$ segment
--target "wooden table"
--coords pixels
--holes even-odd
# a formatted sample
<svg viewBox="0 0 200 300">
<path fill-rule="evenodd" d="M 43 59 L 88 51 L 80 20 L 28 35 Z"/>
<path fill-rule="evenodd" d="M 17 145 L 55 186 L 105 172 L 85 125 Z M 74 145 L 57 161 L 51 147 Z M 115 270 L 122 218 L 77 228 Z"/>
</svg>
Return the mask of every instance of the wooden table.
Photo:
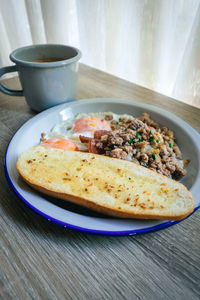
<svg viewBox="0 0 200 300">
<path fill-rule="evenodd" d="M 69 231 L 63 227 L 50 223 L 32 211 L 14 194 L 5 177 L 3 169 L 3 158 L 9 140 L 19 127 L 36 114 L 28 108 L 24 98 L 11 97 L 0 93 L 0 136 L 1 166 L 0 185 L 1 219 L 1 299 L 150 299 L 200 299 L 200 210 L 183 222 L 161 231 L 149 234 L 132 237 L 112 237 L 98 236 Z M 78 98 L 113 97 L 131 99 L 156 105 L 171 111 L 188 122 L 200 132 L 200 110 L 144 88 L 81 64 Z M 9 79 L 5 81 L 6 87 L 19 88 L 18 79 Z"/>
</svg>

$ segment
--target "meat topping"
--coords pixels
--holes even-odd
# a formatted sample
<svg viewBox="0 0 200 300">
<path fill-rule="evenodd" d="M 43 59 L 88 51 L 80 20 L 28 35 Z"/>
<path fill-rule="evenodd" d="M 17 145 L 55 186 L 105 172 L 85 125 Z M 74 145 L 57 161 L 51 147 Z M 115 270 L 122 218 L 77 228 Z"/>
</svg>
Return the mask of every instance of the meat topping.
<svg viewBox="0 0 200 300">
<path fill-rule="evenodd" d="M 87 138 L 80 135 L 80 140 L 84 143 L 88 143 L 88 151 L 94 153 L 102 154 L 111 157 L 125 160 L 129 160 L 155 171 L 161 174 L 178 180 L 186 174 L 184 167 L 189 161 L 187 160 L 181 161 L 181 152 L 175 141 L 174 133 L 166 127 L 160 127 L 156 122 L 151 119 L 149 114 L 144 113 L 139 117 L 134 119 L 132 118 L 119 118 L 119 121 L 114 121 L 112 115 L 106 115 L 105 119 L 111 122 L 111 131 L 103 130 L 95 131 L 94 138 Z"/>
</svg>

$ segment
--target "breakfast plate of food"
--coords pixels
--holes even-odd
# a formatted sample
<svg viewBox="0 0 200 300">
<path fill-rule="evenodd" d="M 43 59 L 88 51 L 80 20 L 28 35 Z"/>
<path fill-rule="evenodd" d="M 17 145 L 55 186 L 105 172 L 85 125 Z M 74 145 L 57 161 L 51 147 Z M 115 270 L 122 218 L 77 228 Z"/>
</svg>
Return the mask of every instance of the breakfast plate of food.
<svg viewBox="0 0 200 300">
<path fill-rule="evenodd" d="M 148 104 L 122 99 L 98 98 L 80 100 L 59 105 L 42 112 L 28 121 L 18 130 L 9 143 L 5 156 L 5 171 L 9 183 L 17 195 L 32 209 L 48 220 L 69 228 L 95 234 L 114 235 L 132 235 L 151 232 L 169 227 L 187 218 L 200 207 L 199 191 L 200 179 L 200 134 L 183 120 L 168 111 Z"/>
</svg>

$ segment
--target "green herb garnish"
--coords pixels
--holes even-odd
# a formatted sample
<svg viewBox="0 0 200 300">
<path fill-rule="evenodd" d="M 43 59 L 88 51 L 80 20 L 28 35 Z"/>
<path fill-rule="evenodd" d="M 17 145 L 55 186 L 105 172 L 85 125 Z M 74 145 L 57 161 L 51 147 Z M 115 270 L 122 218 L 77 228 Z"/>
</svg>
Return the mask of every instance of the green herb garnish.
<svg viewBox="0 0 200 300">
<path fill-rule="evenodd" d="M 151 136 L 150 135 L 149 142 L 153 142 L 154 140 L 154 138 L 155 137 Z"/>
<path fill-rule="evenodd" d="M 156 157 L 154 153 L 153 154 L 152 152 L 152 157 L 155 161 Z"/>
<path fill-rule="evenodd" d="M 142 142 L 143 140 L 143 138 L 141 138 L 137 141 Z"/>
<path fill-rule="evenodd" d="M 156 142 L 159 143 L 159 140 L 157 138 Z"/>
<path fill-rule="evenodd" d="M 136 138 L 137 138 L 144 132 L 137 132 L 136 134 Z"/>
<path fill-rule="evenodd" d="M 127 129 L 124 129 L 124 132 L 127 132 Z"/>
<path fill-rule="evenodd" d="M 128 142 L 130 145 L 134 143 L 133 139 L 130 139 Z"/>
<path fill-rule="evenodd" d="M 118 123 L 120 122 L 116 121 L 116 125 L 120 124 Z"/>
<path fill-rule="evenodd" d="M 169 142 L 169 147 L 172 148 L 172 144 L 170 143 Z"/>
</svg>

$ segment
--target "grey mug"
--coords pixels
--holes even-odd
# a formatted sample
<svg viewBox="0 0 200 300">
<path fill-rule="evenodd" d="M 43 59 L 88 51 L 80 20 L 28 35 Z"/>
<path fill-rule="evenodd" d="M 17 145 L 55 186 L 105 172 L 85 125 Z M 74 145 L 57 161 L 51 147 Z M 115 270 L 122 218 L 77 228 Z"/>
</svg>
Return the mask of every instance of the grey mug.
<svg viewBox="0 0 200 300">
<path fill-rule="evenodd" d="M 0 69 L 0 77 L 6 73 L 17 71 L 21 82 L 22 90 L 12 90 L 7 88 L 0 84 L 0 91 L 6 94 L 14 96 L 25 96 L 27 103 L 33 110 L 40 111 L 62 103 L 77 99 L 76 98 L 77 92 L 78 68 L 78 62 L 81 57 L 81 52 L 77 48 L 65 45 L 51 44 L 43 44 L 39 45 L 33 45 L 20 48 L 15 50 L 10 54 L 10 58 L 16 65 L 4 67 Z"/>
</svg>

